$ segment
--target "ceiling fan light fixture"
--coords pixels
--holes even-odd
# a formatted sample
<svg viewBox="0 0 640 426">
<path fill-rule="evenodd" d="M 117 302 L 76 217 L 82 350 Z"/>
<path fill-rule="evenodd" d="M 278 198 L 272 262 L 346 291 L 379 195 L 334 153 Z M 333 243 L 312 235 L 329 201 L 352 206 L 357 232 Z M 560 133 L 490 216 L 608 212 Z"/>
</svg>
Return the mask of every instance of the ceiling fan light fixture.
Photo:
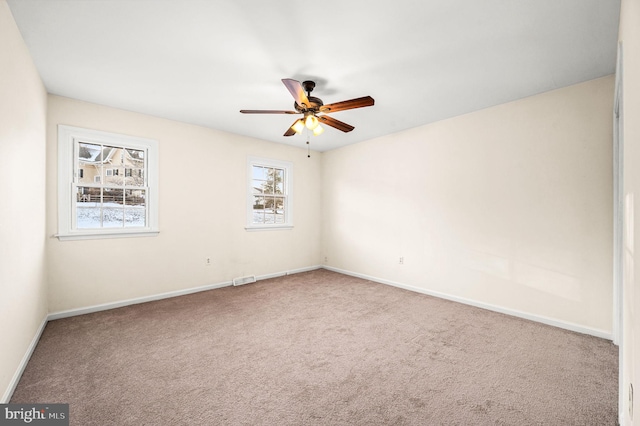
<svg viewBox="0 0 640 426">
<path fill-rule="evenodd" d="M 312 114 L 308 114 L 305 118 L 305 125 L 309 130 L 313 130 L 317 127 L 319 123 L 317 118 L 316 116 Z"/>
<path fill-rule="evenodd" d="M 291 128 L 297 133 L 301 133 L 303 130 L 305 126 L 305 125 L 302 119 L 299 119 L 293 124 Z"/>
<path fill-rule="evenodd" d="M 318 136 L 324 132 L 324 128 L 322 126 L 318 125 L 313 129 L 313 132 L 314 136 Z"/>
</svg>

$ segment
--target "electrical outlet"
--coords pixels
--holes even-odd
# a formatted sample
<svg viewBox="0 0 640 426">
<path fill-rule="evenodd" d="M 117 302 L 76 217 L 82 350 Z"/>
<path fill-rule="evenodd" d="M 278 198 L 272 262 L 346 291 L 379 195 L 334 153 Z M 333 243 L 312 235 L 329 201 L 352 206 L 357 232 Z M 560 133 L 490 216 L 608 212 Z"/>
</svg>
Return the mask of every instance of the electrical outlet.
<svg viewBox="0 0 640 426">
<path fill-rule="evenodd" d="M 211 266 L 212 262 L 212 259 L 209 257 L 207 257 L 205 261 L 206 266 Z"/>
<path fill-rule="evenodd" d="M 324 258 L 324 263 L 327 263 L 328 262 L 328 258 L 326 255 Z"/>
<path fill-rule="evenodd" d="M 399 264 L 403 265 L 404 263 L 404 257 L 400 257 L 399 260 Z"/>
</svg>

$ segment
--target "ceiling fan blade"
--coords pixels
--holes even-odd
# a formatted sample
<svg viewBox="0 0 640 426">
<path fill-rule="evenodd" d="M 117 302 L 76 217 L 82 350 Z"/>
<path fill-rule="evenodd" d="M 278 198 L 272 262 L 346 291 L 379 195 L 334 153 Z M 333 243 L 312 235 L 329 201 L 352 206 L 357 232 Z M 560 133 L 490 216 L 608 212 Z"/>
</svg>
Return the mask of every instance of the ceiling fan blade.
<svg viewBox="0 0 640 426">
<path fill-rule="evenodd" d="M 241 113 L 254 114 L 299 114 L 299 112 L 295 111 L 274 110 L 240 110 Z"/>
<path fill-rule="evenodd" d="M 293 128 L 296 123 L 301 120 L 296 120 L 287 130 L 284 134 L 283 136 L 292 136 L 296 134 L 297 133 Z"/>
<path fill-rule="evenodd" d="M 327 125 L 335 128 L 345 133 L 354 130 L 354 127 L 348 124 L 333 118 L 329 116 L 324 115 L 322 116 L 317 116 L 318 120 Z"/>
<path fill-rule="evenodd" d="M 374 99 L 369 96 L 353 99 L 326 105 L 320 107 L 320 112 L 328 113 L 345 110 L 358 108 L 370 106 L 374 106 Z"/>
<path fill-rule="evenodd" d="M 295 100 L 297 104 L 304 108 L 309 108 L 310 104 L 308 99 L 300 82 L 296 80 L 292 79 L 282 79 L 283 83 L 289 91 Z"/>
</svg>

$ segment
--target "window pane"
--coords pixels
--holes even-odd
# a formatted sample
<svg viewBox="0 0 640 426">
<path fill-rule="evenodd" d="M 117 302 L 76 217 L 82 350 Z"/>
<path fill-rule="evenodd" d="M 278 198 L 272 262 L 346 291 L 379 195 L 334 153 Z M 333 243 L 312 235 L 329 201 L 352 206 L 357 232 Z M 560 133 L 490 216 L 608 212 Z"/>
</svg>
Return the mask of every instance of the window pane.
<svg viewBox="0 0 640 426">
<path fill-rule="evenodd" d="M 124 219 L 124 208 L 123 203 L 124 193 L 123 189 L 103 188 L 103 207 L 102 211 L 103 221 L 103 227 L 122 227 Z"/>
<path fill-rule="evenodd" d="M 260 196 L 254 196 L 253 207 L 253 223 L 264 223 L 264 197 Z"/>
<path fill-rule="evenodd" d="M 77 183 L 100 183 L 102 174 L 103 145 L 80 142 L 78 145 Z"/>
<path fill-rule="evenodd" d="M 264 180 L 268 179 L 267 178 L 267 174 L 265 168 L 261 166 L 257 166 L 253 165 L 252 177 L 253 179 Z"/>
<path fill-rule="evenodd" d="M 274 197 L 275 207 L 276 213 L 280 214 L 284 214 L 284 198 L 280 197 L 276 197 L 275 199 Z"/>
<path fill-rule="evenodd" d="M 78 229 L 97 228 L 101 228 L 101 191 L 99 188 L 77 187 L 76 194 L 77 199 L 76 220 L 76 225 Z"/>
<path fill-rule="evenodd" d="M 124 149 L 119 147 L 104 147 L 108 149 L 108 156 L 105 155 L 105 159 L 104 163 L 111 165 L 115 167 L 121 166 L 123 163 L 123 155 Z"/>
<path fill-rule="evenodd" d="M 102 163 L 102 146 L 97 144 L 93 144 L 82 142 L 78 143 L 78 158 L 80 162 L 93 163 Z"/>
<path fill-rule="evenodd" d="M 273 169 L 271 176 L 272 180 L 273 192 L 275 194 L 283 194 L 284 173 L 284 169 Z"/>
<path fill-rule="evenodd" d="M 127 186 L 136 186 L 140 187 L 145 186 L 144 175 L 144 169 L 136 168 L 126 168 L 125 171 L 125 175 L 124 184 Z"/>
<path fill-rule="evenodd" d="M 255 194 L 259 194 L 263 193 L 263 186 L 264 182 L 259 180 L 253 180 L 252 183 L 252 193 Z"/>
<path fill-rule="evenodd" d="M 275 205 L 275 201 L 274 197 L 265 197 L 265 209 L 266 213 L 274 213 Z"/>
<path fill-rule="evenodd" d="M 145 151 L 133 149 L 126 149 L 123 156 L 123 162 L 125 169 L 125 175 L 124 184 L 128 186 L 140 186 L 138 187 L 146 186 L 145 179 Z"/>
<path fill-rule="evenodd" d="M 265 197 L 265 208 L 264 223 L 268 224 L 272 224 L 276 223 L 276 214 L 275 216 L 277 202 L 275 197 Z"/>
<path fill-rule="evenodd" d="M 81 184 L 88 183 L 94 183 L 95 177 L 100 175 L 100 166 L 96 167 L 95 165 L 80 162 L 78 166 L 78 177 L 77 182 Z"/>
<path fill-rule="evenodd" d="M 105 205 L 110 203 L 111 204 L 117 204 L 122 205 L 123 201 L 124 193 L 122 189 L 116 188 L 103 188 L 103 202 Z"/>
<path fill-rule="evenodd" d="M 101 162 L 103 165 L 106 164 L 111 164 L 114 159 L 117 149 L 116 147 L 108 146 L 103 146 L 102 149 L 102 157 Z"/>
<path fill-rule="evenodd" d="M 125 190 L 124 215 L 124 227 L 142 227 L 146 226 L 146 190 L 129 190 Z"/>
<path fill-rule="evenodd" d="M 104 173 L 104 184 L 108 185 L 117 186 L 122 186 L 124 181 L 124 168 L 120 167 L 114 167 L 107 166 L 103 167 Z"/>
<path fill-rule="evenodd" d="M 126 149 L 126 155 L 124 159 L 125 163 L 129 161 L 136 162 L 142 164 L 144 163 L 145 155 L 145 151 L 143 150 L 130 149 Z"/>
<path fill-rule="evenodd" d="M 268 176 L 267 182 L 265 184 L 265 193 L 272 194 L 274 194 L 276 189 L 276 177 L 277 169 L 271 168 L 269 168 L 267 172 Z"/>
<path fill-rule="evenodd" d="M 270 187 L 273 188 L 274 184 L 274 178 L 275 180 L 274 174 L 274 170 L 273 168 L 269 168 L 267 169 L 266 170 L 267 174 L 267 178 L 266 179 Z"/>
<path fill-rule="evenodd" d="M 262 181 L 261 184 L 261 189 L 264 194 L 272 194 L 272 188 L 267 181 Z"/>
<path fill-rule="evenodd" d="M 285 223 L 284 198 L 280 197 L 275 197 L 274 200 L 275 205 L 274 206 L 275 219 L 275 223 Z"/>
</svg>

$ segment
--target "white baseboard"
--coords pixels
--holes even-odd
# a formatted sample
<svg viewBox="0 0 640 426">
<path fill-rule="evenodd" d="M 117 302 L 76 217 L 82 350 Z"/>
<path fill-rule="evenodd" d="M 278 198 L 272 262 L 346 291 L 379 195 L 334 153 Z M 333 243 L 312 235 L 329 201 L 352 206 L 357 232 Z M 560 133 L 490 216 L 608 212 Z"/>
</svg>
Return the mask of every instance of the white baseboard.
<svg viewBox="0 0 640 426">
<path fill-rule="evenodd" d="M 86 307 L 50 313 L 48 316 L 48 320 L 53 320 L 86 314 L 107 310 L 143 303 L 175 297 L 224 287 L 231 286 L 233 282 L 230 281 L 193 288 L 174 291 L 136 298 Z"/>
<path fill-rule="evenodd" d="M 186 289 L 168 292 L 120 301 L 86 307 L 50 313 L 47 319 L 52 320 L 97 312 L 137 304 L 169 298 L 231 286 L 233 281 L 224 282 Z M 319 269 L 322 267 L 320 265 L 313 266 L 286 271 L 275 273 L 256 276 L 256 281 Z"/>
<path fill-rule="evenodd" d="M 529 320 L 564 329 L 609 340 L 612 340 L 613 336 L 611 332 L 583 326 L 576 324 L 542 316 L 528 313 L 495 305 L 485 303 L 448 294 L 421 288 L 392 281 L 324 265 L 323 268 L 331 271 L 388 285 L 448 300 L 505 314 Z"/>
<path fill-rule="evenodd" d="M 8 404 L 29 361 L 34 351 L 48 321 L 48 317 L 45 316 L 42 321 L 25 353 L 8 386 L 0 402 L 2 404 Z"/>
<path fill-rule="evenodd" d="M 284 276 L 291 275 L 299 273 L 312 271 L 323 268 L 320 264 L 312 266 L 281 272 L 256 276 L 256 281 L 274 278 Z"/>
</svg>

